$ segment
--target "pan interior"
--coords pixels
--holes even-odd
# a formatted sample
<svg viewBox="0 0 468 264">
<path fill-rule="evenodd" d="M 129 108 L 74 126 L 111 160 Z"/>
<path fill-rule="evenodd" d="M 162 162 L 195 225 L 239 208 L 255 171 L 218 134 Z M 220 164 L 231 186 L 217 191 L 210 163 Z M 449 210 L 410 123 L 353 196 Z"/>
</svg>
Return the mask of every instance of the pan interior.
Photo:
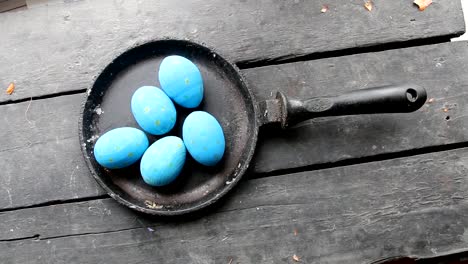
<svg viewBox="0 0 468 264">
<path fill-rule="evenodd" d="M 239 180 L 247 168 L 253 153 L 257 137 L 256 110 L 255 102 L 237 68 L 210 49 L 192 42 L 181 40 L 161 40 L 148 43 L 132 48 L 118 57 L 103 70 L 88 93 L 84 106 L 80 130 L 80 136 L 84 155 L 92 174 L 100 184 L 113 198 L 134 209 L 147 213 L 164 215 L 181 214 L 195 210 L 212 203 L 233 187 Z M 176 106 L 178 118 L 176 126 L 168 135 L 181 136 L 182 125 L 185 118 L 190 112 L 197 110 L 207 111 L 218 119 L 223 129 L 226 141 L 226 147 L 224 156 L 220 163 L 214 167 L 205 167 L 195 162 L 187 151 L 187 160 L 182 172 L 174 183 L 164 187 L 151 187 L 143 182 L 139 169 L 139 161 L 131 167 L 119 170 L 107 170 L 98 165 L 94 158 L 93 147 L 97 137 L 114 128 L 126 126 L 140 128 L 134 119 L 130 107 L 131 97 L 135 90 L 144 85 L 151 85 L 159 87 L 158 72 L 160 62 L 168 55 L 180 55 L 189 59 L 197 65 L 201 72 L 204 83 L 204 100 L 198 108 L 188 110 Z M 150 144 L 160 138 L 147 134 Z"/>
</svg>

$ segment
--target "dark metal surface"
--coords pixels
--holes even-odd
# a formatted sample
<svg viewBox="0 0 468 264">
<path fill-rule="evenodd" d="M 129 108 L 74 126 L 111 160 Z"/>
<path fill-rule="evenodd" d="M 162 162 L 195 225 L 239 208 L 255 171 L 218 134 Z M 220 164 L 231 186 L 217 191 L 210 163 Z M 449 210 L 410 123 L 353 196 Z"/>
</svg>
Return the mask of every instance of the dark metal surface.
<svg viewBox="0 0 468 264">
<path fill-rule="evenodd" d="M 114 199 L 131 208 L 142 212 L 157 215 L 174 215 L 186 213 L 202 208 L 214 202 L 235 186 L 245 172 L 253 155 L 258 133 L 257 114 L 257 104 L 237 68 L 211 49 L 189 41 L 181 40 L 158 40 L 135 47 L 122 54 L 109 64 L 98 77 L 88 93 L 83 109 L 80 130 L 80 138 L 85 159 L 95 179 Z M 212 114 L 217 118 L 224 130 L 226 141 L 226 150 L 222 161 L 215 167 L 206 167 L 199 165 L 188 156 L 184 169 L 176 182 L 163 188 L 152 187 L 144 183 L 139 172 L 139 162 L 129 168 L 118 170 L 107 170 L 98 165 L 94 159 L 93 148 L 96 137 L 111 129 L 124 126 L 138 127 L 131 113 L 130 100 L 134 91 L 145 84 L 159 86 L 157 74 L 160 61 L 166 56 L 174 54 L 181 55 L 193 61 L 199 68 L 203 76 L 205 89 L 204 100 L 199 108 Z M 190 111 L 178 108 L 178 121 L 175 128 L 169 134 L 181 137 L 181 124 Z M 158 138 L 148 135 L 151 143 Z"/>
<path fill-rule="evenodd" d="M 336 96 L 320 97 L 316 97 L 304 100 L 289 98 L 281 92 L 277 92 L 275 99 L 267 100 L 260 103 L 260 109 L 261 113 L 260 120 L 260 124 L 278 123 L 284 128 L 312 118 L 331 116 L 388 113 L 403 113 L 414 112 L 423 106 L 427 98 L 427 93 L 425 89 L 417 85 L 403 84 L 405 85 L 379 87 L 364 89 L 353 91 Z"/>
<path fill-rule="evenodd" d="M 283 127 L 308 119 L 322 116 L 411 112 L 420 108 L 426 101 L 426 91 L 422 87 L 405 85 L 374 88 L 359 90 L 332 97 L 318 97 L 305 100 L 289 99 L 279 91 L 275 99 L 262 102 L 259 107 L 239 71 L 236 67 L 211 49 L 187 40 L 161 40 L 134 47 L 118 57 L 101 73 L 88 93 L 83 110 L 82 123 L 80 127 L 80 138 L 85 159 L 92 174 L 99 183 L 113 198 L 133 209 L 150 214 L 163 215 L 175 215 L 187 213 L 206 207 L 220 198 L 236 185 L 248 167 L 254 152 L 260 125 L 279 123 Z M 139 163 L 125 169 L 117 170 L 104 169 L 96 163 L 93 153 L 94 143 L 98 136 L 114 128 L 125 126 L 138 127 L 130 111 L 130 99 L 135 90 L 144 85 L 159 85 L 156 77 L 160 61 L 166 56 L 175 54 L 180 55 L 193 61 L 199 68 L 203 76 L 205 89 L 204 100 L 198 110 L 203 110 L 215 115 L 223 128 L 226 140 L 226 150 L 222 161 L 215 167 L 205 167 L 194 162 L 189 156 L 182 172 L 175 182 L 168 186 L 157 188 L 144 184 L 139 171 Z M 178 107 L 178 116 L 177 125 L 169 134 L 181 137 L 181 126 L 186 116 L 192 111 Z M 151 143 L 159 138 L 148 134 Z"/>
<path fill-rule="evenodd" d="M 281 124 L 283 128 L 313 118 L 331 116 L 388 113 L 407 113 L 416 111 L 423 106 L 427 98 L 427 94 L 425 89 L 417 85 L 411 84 L 402 84 L 404 85 L 389 86 L 370 88 L 353 91 L 336 96 L 321 97 L 317 97 L 304 100 L 287 98 L 284 94 L 278 93 L 277 100 L 281 105 L 282 113 Z"/>
</svg>

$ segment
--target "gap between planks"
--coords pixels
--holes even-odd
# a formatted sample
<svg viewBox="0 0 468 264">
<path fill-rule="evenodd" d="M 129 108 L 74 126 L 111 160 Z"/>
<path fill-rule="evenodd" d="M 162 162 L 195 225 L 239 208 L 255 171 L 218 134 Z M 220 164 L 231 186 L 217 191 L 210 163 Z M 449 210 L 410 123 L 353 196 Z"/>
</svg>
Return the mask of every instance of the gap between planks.
<svg viewBox="0 0 468 264">
<path fill-rule="evenodd" d="M 468 142 L 460 142 L 458 143 L 453 143 L 444 145 L 424 147 L 425 148 L 413 149 L 390 153 L 379 154 L 372 156 L 368 156 L 348 159 L 327 163 L 322 163 L 294 168 L 274 170 L 269 172 L 259 173 L 255 173 L 248 171 L 245 176 L 248 179 L 254 179 L 291 174 L 301 172 L 305 172 L 321 170 L 368 163 L 415 156 L 427 154 L 447 151 L 464 148 L 468 148 Z M 54 205 L 88 201 L 108 198 L 108 195 L 98 195 L 90 197 L 73 199 L 50 201 L 33 205 L 16 207 L 4 209 L 0 209 L 0 213 L 5 212 L 31 208 L 44 207 Z"/>
<path fill-rule="evenodd" d="M 252 68 L 284 64 L 305 61 L 315 60 L 361 54 L 377 52 L 414 47 L 425 46 L 444 43 L 451 42 L 451 38 L 459 36 L 465 32 L 461 31 L 450 35 L 416 39 L 398 42 L 392 42 L 381 44 L 373 44 L 366 46 L 330 51 L 306 54 L 291 54 L 273 58 L 266 59 L 264 58 L 240 61 L 235 64 L 241 69 L 248 69 Z"/>
<path fill-rule="evenodd" d="M 455 143 L 437 146 L 433 146 L 390 153 L 376 155 L 368 157 L 361 157 L 348 159 L 335 162 L 317 164 L 288 169 L 282 169 L 259 173 L 250 173 L 247 177 L 251 179 L 275 176 L 305 171 L 312 171 L 360 164 L 372 162 L 388 160 L 398 158 L 415 156 L 435 152 L 439 152 L 468 147 L 468 142 Z M 316 60 L 328 57 L 336 57 L 395 49 L 417 46 L 425 46 L 445 42 L 448 37 L 436 37 L 431 39 L 416 40 L 372 46 L 364 48 L 357 48 L 328 52 L 319 54 L 315 53 L 304 56 L 286 60 L 268 60 L 261 63 L 265 64 L 259 65 L 260 61 L 253 61 L 243 65 L 243 69 L 272 65 L 296 62 L 307 60 Z M 1 209 L 0 213 L 28 208 L 43 207 L 52 205 L 63 204 L 107 198 L 107 194 L 85 198 L 50 201 L 29 206 L 24 206 L 5 209 Z M 77 90 L 69 91 L 33 97 L 26 98 L 13 101 L 0 102 L 0 105 L 5 105 L 22 102 L 30 102 L 45 99 L 78 94 L 85 93 L 88 89 L 81 89 Z M 239 62 L 240 65 L 245 62 Z M 319 55 L 325 55 L 322 57 Z"/>
<path fill-rule="evenodd" d="M 287 169 L 283 169 L 265 173 L 255 173 L 255 174 L 247 172 L 245 176 L 246 180 L 285 175 L 302 172 L 308 172 L 320 170 L 356 165 L 393 159 L 410 157 L 432 153 L 448 151 L 457 149 L 468 148 L 468 142 L 462 142 L 460 143 L 456 143 L 438 146 L 434 146 L 411 150 L 385 154 L 379 154 L 374 156 L 349 159 L 336 162 L 326 163 L 302 167 Z M 27 206 L 23 206 L 4 209 L 0 209 L 0 214 L 6 212 L 24 209 L 45 207 L 62 204 L 70 204 L 95 200 L 110 199 L 109 195 L 105 194 L 90 197 L 51 201 Z M 221 212 L 226 212 L 231 210 L 223 211 Z M 246 209 L 253 209 L 251 208 L 243 208 Z M 291 203 L 286 205 L 292 205 Z"/>
<path fill-rule="evenodd" d="M 13 207 L 13 208 L 0 209 L 0 214 L 7 212 L 24 209 L 35 208 L 46 207 L 54 205 L 75 203 L 103 199 L 108 198 L 110 197 L 106 194 L 102 195 L 98 195 L 89 197 L 81 198 L 76 198 L 64 200 L 55 200 L 37 204 L 26 206 Z"/>
<path fill-rule="evenodd" d="M 57 239 L 67 237 L 77 237 L 90 235 L 94 235 L 116 233 L 124 231 L 144 229 L 151 229 L 156 230 L 159 223 L 151 224 L 146 225 L 140 222 L 141 226 L 138 227 L 124 228 L 114 230 L 97 232 L 87 232 L 76 234 L 63 235 L 51 236 L 41 236 L 40 234 L 36 234 L 31 236 L 22 237 L 7 239 L 0 239 L 0 243 L 3 242 L 9 242 L 27 240 L 32 240 L 39 241 Z M 218 211 L 214 211 L 210 212 L 210 215 L 214 215 L 224 213 L 236 211 L 246 211 L 251 210 L 256 211 L 260 209 L 258 208 L 275 207 L 291 206 L 300 205 L 305 205 L 308 203 L 283 203 L 285 204 L 263 205 L 259 205 L 248 207 L 243 208 L 227 209 Z M 185 216 L 176 216 L 166 217 L 162 216 L 158 218 L 161 220 L 170 220 L 173 222 L 187 222 L 203 217 L 203 214 L 190 214 L 188 218 Z M 92 200 L 110 200 L 111 198 L 105 195 L 101 197 L 95 197 L 92 199 L 84 199 L 81 201 L 72 201 L 60 203 L 60 204 L 75 203 L 84 202 Z M 29 208 L 49 206 L 54 204 L 50 204 L 48 205 L 26 207 Z M 206 212 L 203 209 L 202 212 Z"/>
<path fill-rule="evenodd" d="M 433 153 L 448 151 L 463 148 L 468 148 L 468 142 L 459 142 L 444 145 L 432 146 L 425 147 L 421 148 L 388 153 L 378 154 L 371 156 L 360 157 L 341 160 L 336 162 L 322 163 L 299 167 L 294 168 L 282 169 L 274 170 L 269 172 L 265 172 L 251 173 L 249 178 L 252 179 L 276 176 L 301 172 L 308 171 L 312 171 L 348 166 L 388 160 L 399 158 L 409 157 Z"/>
<path fill-rule="evenodd" d="M 363 47 L 352 48 L 319 53 L 303 54 L 293 54 L 272 58 L 262 58 L 251 60 L 240 61 L 235 63 L 241 70 L 262 67 L 292 63 L 306 61 L 311 61 L 323 59 L 369 53 L 414 47 L 422 46 L 426 46 L 448 42 L 450 42 L 450 39 L 464 33 L 465 32 L 457 32 L 450 35 L 420 39 L 416 39 L 402 42 L 393 42 L 382 44 L 371 45 Z M 1 101 L 0 106 L 24 102 L 29 101 L 33 101 L 83 93 L 87 91 L 86 87 L 85 89 L 81 89 L 61 92 L 44 95 L 36 96 L 14 100 Z"/>
</svg>

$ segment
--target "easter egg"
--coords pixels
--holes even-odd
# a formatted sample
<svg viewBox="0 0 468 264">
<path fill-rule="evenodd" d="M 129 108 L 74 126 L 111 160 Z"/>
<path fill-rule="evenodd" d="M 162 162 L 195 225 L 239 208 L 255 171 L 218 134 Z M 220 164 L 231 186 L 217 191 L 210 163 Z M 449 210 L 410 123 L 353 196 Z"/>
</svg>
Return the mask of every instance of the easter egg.
<svg viewBox="0 0 468 264">
<path fill-rule="evenodd" d="M 140 165 L 140 171 L 144 181 L 151 186 L 163 186 L 168 184 L 175 180 L 180 173 L 184 165 L 186 157 L 186 150 L 183 142 L 179 137 L 171 136 L 167 136 L 156 141 L 149 147 L 143 155 Z"/>
<path fill-rule="evenodd" d="M 201 74 L 197 66 L 189 60 L 181 56 L 174 55 L 164 58 L 160 65 L 159 72 L 159 80 L 161 87 L 168 96 L 177 104 L 186 108 L 194 108 L 200 105 L 203 98 L 203 82 Z"/>
<path fill-rule="evenodd" d="M 133 95 L 131 101 L 131 109 L 134 117 L 140 127 L 147 132 L 154 135 L 162 135 L 170 131 L 175 125 L 177 115 L 174 105 L 168 96 L 159 88 L 152 86 L 143 86 L 136 90 Z"/>
<path fill-rule="evenodd" d="M 138 129 L 130 127 L 121 127 L 109 131 L 99 137 L 94 146 L 94 155 L 97 162 L 102 166 L 109 169 L 117 169 L 126 167 L 131 165 L 141 158 L 143 154 L 148 147 L 149 143 L 146 134 L 142 131 Z"/>
<path fill-rule="evenodd" d="M 183 138 L 187 150 L 196 161 L 206 166 L 214 166 L 222 159 L 225 149 L 225 140 L 223 131 L 221 126 L 215 117 L 206 112 L 200 111 L 196 111 L 188 115 L 184 122 L 182 130 Z"/>
</svg>

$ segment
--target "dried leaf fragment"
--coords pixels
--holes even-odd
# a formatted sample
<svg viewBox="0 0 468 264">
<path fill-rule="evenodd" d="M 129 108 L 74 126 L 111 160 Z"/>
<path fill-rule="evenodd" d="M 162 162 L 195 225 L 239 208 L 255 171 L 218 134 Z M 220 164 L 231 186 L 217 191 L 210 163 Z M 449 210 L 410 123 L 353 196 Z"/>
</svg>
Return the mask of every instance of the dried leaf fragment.
<svg viewBox="0 0 468 264">
<path fill-rule="evenodd" d="M 161 205 L 159 205 L 152 201 L 146 200 L 145 201 L 145 205 L 150 209 L 160 209 L 164 207 Z"/>
<path fill-rule="evenodd" d="M 321 11 L 321 13 L 323 13 L 327 12 L 329 8 L 328 5 L 323 5 Z"/>
<path fill-rule="evenodd" d="M 412 2 L 418 6 L 420 11 L 424 11 L 431 3 L 432 5 L 432 0 L 414 0 L 414 2 Z"/>
<path fill-rule="evenodd" d="M 230 260 L 228 264 L 231 264 L 233 260 L 233 258 L 230 258 Z"/>
<path fill-rule="evenodd" d="M 16 85 L 12 82 L 11 82 L 6 90 L 6 92 L 9 96 L 10 95 L 14 92 L 15 86 Z"/>
<path fill-rule="evenodd" d="M 300 259 L 295 253 L 292 257 L 292 259 L 296 262 L 300 262 Z"/>
<path fill-rule="evenodd" d="M 364 6 L 368 11 L 372 11 L 373 7 L 373 5 L 372 1 L 368 0 L 370 1 L 367 1 L 364 5 Z"/>
</svg>

